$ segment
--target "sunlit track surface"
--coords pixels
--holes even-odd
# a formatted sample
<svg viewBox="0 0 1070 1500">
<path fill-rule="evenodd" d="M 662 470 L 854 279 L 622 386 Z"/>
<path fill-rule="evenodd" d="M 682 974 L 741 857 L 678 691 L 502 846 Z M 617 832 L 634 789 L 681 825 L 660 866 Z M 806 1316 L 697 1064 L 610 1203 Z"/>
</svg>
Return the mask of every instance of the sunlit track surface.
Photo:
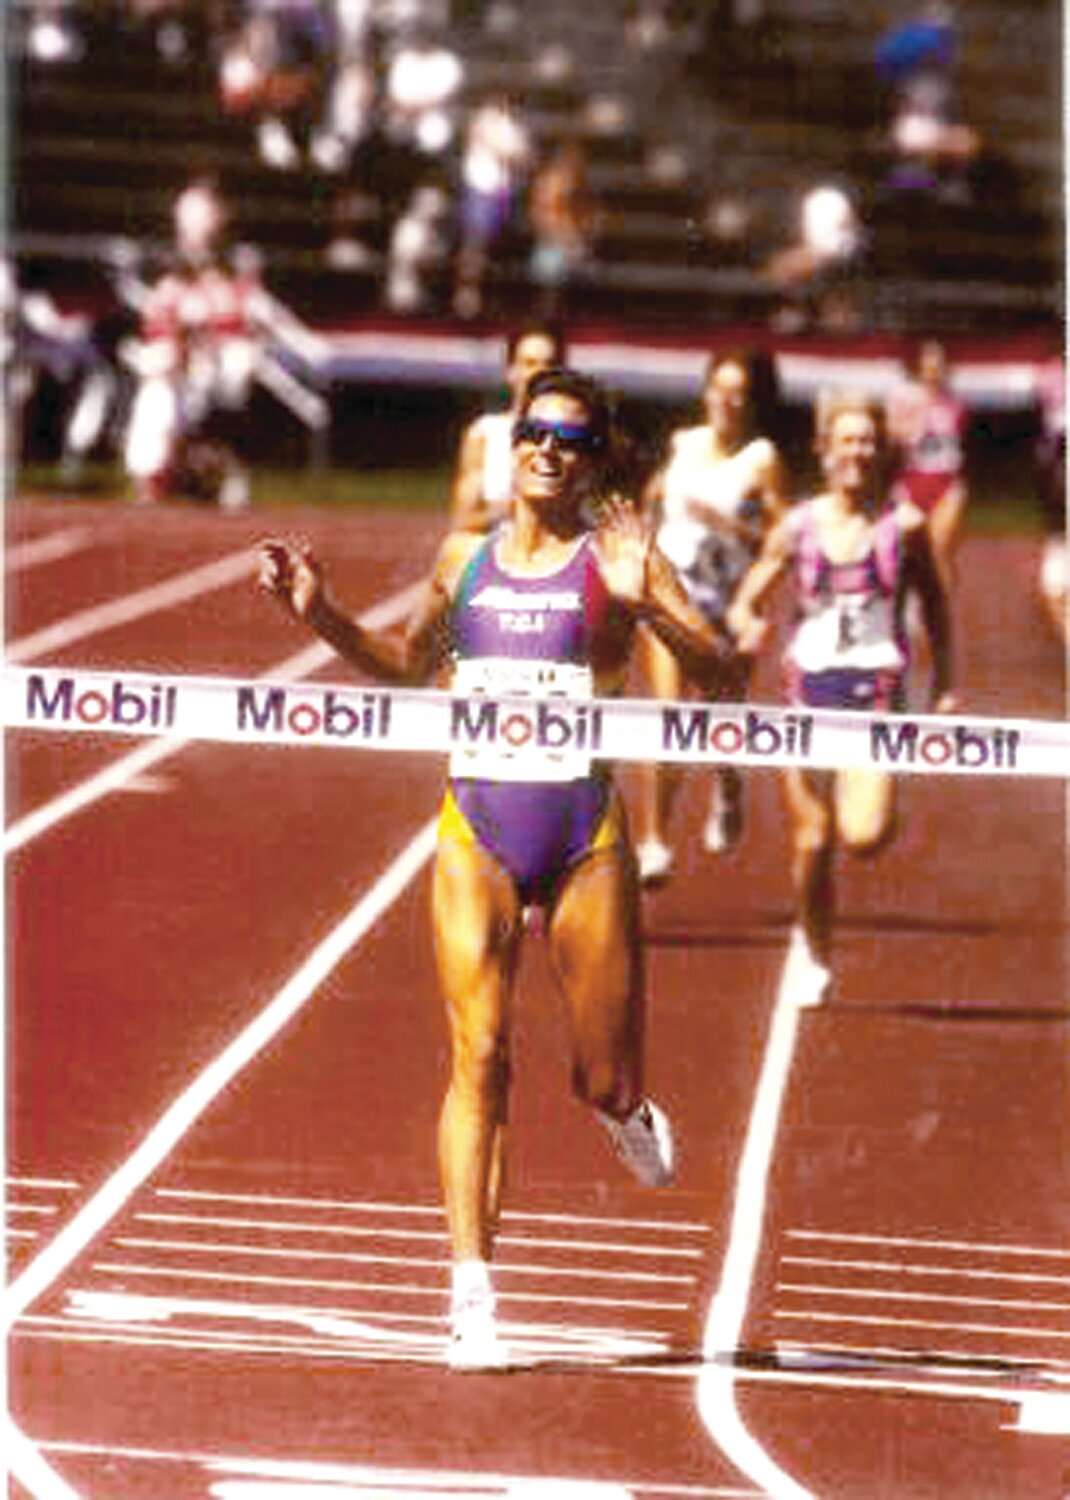
<svg viewBox="0 0 1070 1500">
<path fill-rule="evenodd" d="M 510 1167 L 496 1285 L 517 1374 L 459 1377 L 443 1367 L 450 1265 L 433 1158 L 445 1049 L 426 919 L 426 868 L 412 859 L 335 968 L 299 986 L 308 999 L 217 1094 L 200 1083 L 344 927 L 431 818 L 440 792 L 436 768 L 304 753 L 191 750 L 131 797 L 84 795 L 115 762 L 114 746 L 11 734 L 13 818 L 80 791 L 80 817 L 52 818 L 12 859 L 12 1029 L 16 1070 L 6 1215 L 14 1420 L 82 1500 L 389 1500 L 447 1495 L 527 1500 L 661 1500 L 673 1496 L 832 1500 L 1061 1500 L 1070 1404 L 1059 1176 L 1065 978 L 1065 798 L 1056 786 L 904 787 L 904 833 L 877 863 L 844 868 L 841 932 L 831 1003 L 794 1016 L 759 1131 L 750 1128 L 765 1067 L 791 905 L 779 784 L 752 777 L 742 847 L 719 861 L 700 849 L 706 786 L 689 777 L 677 805 L 679 878 L 643 905 L 651 985 L 650 1088 L 670 1109 L 679 1144 L 678 1182 L 660 1194 L 639 1191 L 568 1096 L 567 1048 L 539 944 L 522 975 Z M 89 626 L 65 655 L 94 668 L 267 675 L 308 647 L 241 577 L 163 608 L 157 585 L 234 553 L 279 518 L 92 511 L 93 546 L 71 531 L 72 508 L 24 511 L 9 574 L 12 640 Z M 1062 671 L 1028 604 L 1035 558 L 1027 542 L 967 538 L 960 579 L 970 711 L 1062 714 Z M 344 595 L 364 610 L 400 593 L 434 548 L 433 530 L 396 517 L 320 517 L 307 527 Z M 158 1127 L 193 1090 L 197 1123 L 165 1141 Z M 704 1407 L 695 1393 L 711 1372 L 715 1399 Z M 728 1306 L 707 1344 L 706 1311 Z M 742 1146 L 767 1137 L 768 1161 Z M 117 624 L 110 601 L 134 597 Z"/>
<path fill-rule="evenodd" d="M 441 1212 L 436 1205 L 328 1202 L 307 1198 L 215 1194 L 160 1187 L 142 1198 L 116 1233 L 97 1244 L 82 1285 L 68 1287 L 57 1312 L 27 1316 L 17 1326 L 27 1336 L 264 1353 L 298 1353 L 307 1358 L 442 1361 L 449 1257 Z M 502 1324 L 519 1362 L 563 1361 L 637 1368 L 647 1359 L 655 1369 L 688 1362 L 681 1342 L 708 1230 L 700 1224 L 653 1218 L 641 1221 L 592 1216 L 514 1214 L 504 1216 L 497 1267 Z M 34 1235 L 34 1222 L 58 1222 L 68 1187 L 10 1187 L 12 1221 Z M 11 1245 L 16 1267 L 20 1241 Z"/>
<path fill-rule="evenodd" d="M 107 1459 L 110 1473 L 169 1486 L 184 1479 L 192 1493 L 212 1496 L 212 1500 L 442 1500 L 443 1495 L 452 1500 L 759 1500 L 760 1492 L 748 1486 L 656 1483 L 641 1479 L 608 1482 L 579 1478 L 564 1474 L 529 1476 L 481 1470 L 424 1469 L 308 1461 L 270 1462 L 219 1453 L 189 1453 L 144 1449 L 113 1449 L 74 1444 L 44 1444 L 44 1450 L 54 1457 Z"/>
<path fill-rule="evenodd" d="M 439 1207 L 429 1204 L 330 1201 L 304 1197 L 218 1193 L 162 1187 L 145 1194 L 117 1234 L 99 1244 L 78 1285 L 68 1285 L 55 1311 L 23 1317 L 16 1332 L 23 1337 L 329 1360 L 442 1362 L 449 1255 Z M 817 1383 L 886 1381 L 915 1393 L 1016 1399 L 1023 1389 L 1070 1389 L 1070 1250 L 792 1230 L 785 1237 L 773 1314 L 781 1334 L 772 1349 L 725 1350 L 719 1357 L 739 1367 L 742 1378 Z M 707 1230 L 702 1224 L 664 1218 L 641 1221 L 595 1216 L 511 1213 L 504 1217 L 498 1264 L 502 1325 L 520 1366 L 599 1367 L 634 1373 L 691 1376 L 701 1356 L 684 1341 Z M 9 1254 L 13 1267 L 59 1221 L 76 1183 L 15 1181 L 8 1184 Z"/>
<path fill-rule="evenodd" d="M 798 1229 L 787 1231 L 779 1259 L 774 1314 L 780 1332 L 775 1361 L 785 1369 L 865 1374 L 887 1373 L 928 1383 L 962 1380 L 1000 1392 L 1009 1386 L 1070 1390 L 1070 1248 L 843 1233 Z"/>
</svg>

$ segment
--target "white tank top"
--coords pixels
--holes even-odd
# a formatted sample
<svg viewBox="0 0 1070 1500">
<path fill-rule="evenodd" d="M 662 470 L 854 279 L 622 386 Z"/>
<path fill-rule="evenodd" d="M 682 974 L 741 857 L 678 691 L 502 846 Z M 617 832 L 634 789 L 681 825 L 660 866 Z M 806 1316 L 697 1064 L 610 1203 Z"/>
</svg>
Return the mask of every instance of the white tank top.
<svg viewBox="0 0 1070 1500">
<path fill-rule="evenodd" d="M 509 509 L 512 493 L 512 431 L 515 419 L 511 412 L 487 413 L 477 419 L 477 426 L 483 437 L 482 495 L 489 507 L 504 514 Z"/>
<path fill-rule="evenodd" d="M 709 448 L 709 429 L 703 426 L 683 430 L 676 434 L 663 478 L 663 520 L 658 535 L 658 545 L 676 567 L 686 569 L 694 564 L 698 550 L 709 529 L 704 521 L 688 516 L 688 501 L 697 500 L 730 519 L 738 518 L 746 500 L 759 488 L 760 476 L 774 462 L 775 450 L 770 440 L 763 437 L 755 438 L 729 457 L 711 463 Z"/>
</svg>

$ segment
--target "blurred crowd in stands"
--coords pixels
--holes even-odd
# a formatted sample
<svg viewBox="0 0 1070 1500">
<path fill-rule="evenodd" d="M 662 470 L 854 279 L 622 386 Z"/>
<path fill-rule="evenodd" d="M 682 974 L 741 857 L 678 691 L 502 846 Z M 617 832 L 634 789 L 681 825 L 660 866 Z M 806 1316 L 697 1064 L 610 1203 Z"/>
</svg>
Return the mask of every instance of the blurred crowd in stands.
<svg viewBox="0 0 1070 1500">
<path fill-rule="evenodd" d="M 503 255 L 524 256 L 542 307 L 557 311 L 596 251 L 598 217 L 578 118 L 567 139 L 538 139 L 522 99 L 473 83 L 463 41 L 470 28 L 511 30 L 522 24 L 519 6 L 451 0 L 115 0 L 110 9 L 69 0 L 22 0 L 21 49 L 38 64 L 77 64 L 91 48 L 121 47 L 126 58 L 142 53 L 173 69 L 210 66 L 219 116 L 248 141 L 250 162 L 281 174 L 306 174 L 324 184 L 319 210 L 330 227 L 325 262 L 336 269 L 380 269 L 383 303 L 395 312 L 416 312 L 445 303 L 465 319 L 484 313 L 487 271 Z M 386 223 L 385 246 L 373 248 L 364 229 Z"/>
<path fill-rule="evenodd" d="M 598 266 L 613 216 L 593 185 L 589 143 L 619 115 L 666 112 L 683 65 L 717 107 L 777 53 L 778 0 L 626 0 L 619 61 L 633 72 L 631 101 L 582 97 L 548 129 L 532 107 L 532 90 L 576 68 L 568 48 L 541 36 L 514 88 L 485 82 L 473 55 L 497 37 L 502 57 L 522 54 L 530 20 L 517 0 L 97 0 L 18 0 L 15 44 L 39 64 L 76 64 L 93 49 L 149 55 L 165 67 L 208 70 L 218 116 L 247 147 L 250 167 L 315 181 L 326 265 L 375 274 L 384 305 L 396 313 L 449 312 L 466 319 L 489 313 L 488 284 L 502 263 L 522 267 L 540 311 L 560 315 Z M 872 40 L 870 76 L 856 79 L 857 92 L 872 102 L 874 180 L 860 181 L 857 160 L 815 162 L 781 193 L 776 224 L 763 221 L 745 181 L 733 189 L 730 162 L 711 161 L 708 212 L 699 215 L 700 262 L 715 268 L 723 256 L 743 261 L 769 289 L 773 326 L 854 331 L 867 321 L 866 285 L 885 225 L 900 238 L 903 220 L 925 204 L 967 208 L 983 190 L 990 153 L 978 128 L 963 116 L 960 83 L 962 27 L 948 0 L 924 0 Z M 649 169 L 687 172 L 686 150 L 664 139 Z M 240 212 L 240 182 L 226 184 Z"/>
<path fill-rule="evenodd" d="M 17 0 L 12 43 L 36 68 L 76 68 L 91 56 L 141 57 L 175 81 L 196 70 L 229 141 L 242 143 L 230 181 L 197 176 L 175 193 L 166 254 L 153 263 L 142 245 L 118 246 L 110 267 L 120 310 L 98 321 L 65 313 L 12 259 L 3 266 L 4 374 L 8 402 L 20 419 L 45 385 L 63 388 L 61 461 L 71 477 L 108 441 L 123 455 L 135 495 L 147 502 L 178 488 L 238 509 L 249 497 L 241 418 L 257 385 L 288 406 L 313 431 L 327 419 L 298 322 L 268 289 L 273 263 L 241 242 L 242 169 L 284 182 L 315 181 L 326 266 L 374 272 L 384 308 L 401 315 L 430 312 L 467 321 L 497 317 L 493 282 L 504 261 L 521 266 L 529 312 L 562 322 L 583 309 L 584 286 L 597 275 L 615 213 L 599 191 L 592 159 L 601 131 L 609 136 L 624 120 L 622 101 L 565 88 L 551 127 L 534 102 L 536 88 L 568 81 L 577 59 L 544 32 L 510 85 L 476 65 L 499 40 L 501 57 L 523 55 L 531 19 L 518 0 Z M 754 232 L 746 195 L 715 184 L 701 232 L 708 264 L 733 237 L 750 257 L 750 271 L 767 290 L 770 322 L 777 331 L 865 331 L 874 242 L 885 220 L 908 226 L 921 202 L 956 213 L 983 193 L 987 142 L 964 114 L 960 96 L 961 22 L 946 0 L 925 1 L 872 40 L 869 76 L 858 83 L 871 97 L 879 172 L 875 182 L 860 182 L 853 162 L 821 162 L 795 175 L 773 243 Z M 759 68 L 779 0 L 627 0 L 619 53 L 650 113 L 672 115 L 666 83 L 682 57 L 714 93 Z M 683 157 L 665 148 L 652 171 L 671 179 Z"/>
</svg>

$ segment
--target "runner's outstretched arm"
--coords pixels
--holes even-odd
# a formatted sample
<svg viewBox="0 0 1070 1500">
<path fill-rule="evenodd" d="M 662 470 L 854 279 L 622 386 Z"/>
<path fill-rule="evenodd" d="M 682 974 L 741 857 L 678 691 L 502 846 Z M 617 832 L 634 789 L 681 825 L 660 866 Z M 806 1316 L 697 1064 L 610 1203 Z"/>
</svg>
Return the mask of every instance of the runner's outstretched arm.
<svg viewBox="0 0 1070 1500">
<path fill-rule="evenodd" d="M 398 685 L 419 685 L 429 680 L 438 662 L 440 633 L 459 571 L 472 549 L 472 537 L 455 534 L 446 539 L 420 599 L 401 636 L 363 627 L 330 596 L 322 566 L 308 547 L 269 539 L 259 547 L 259 587 L 276 599 L 286 612 L 309 627 L 344 659 L 373 678 Z"/>
</svg>

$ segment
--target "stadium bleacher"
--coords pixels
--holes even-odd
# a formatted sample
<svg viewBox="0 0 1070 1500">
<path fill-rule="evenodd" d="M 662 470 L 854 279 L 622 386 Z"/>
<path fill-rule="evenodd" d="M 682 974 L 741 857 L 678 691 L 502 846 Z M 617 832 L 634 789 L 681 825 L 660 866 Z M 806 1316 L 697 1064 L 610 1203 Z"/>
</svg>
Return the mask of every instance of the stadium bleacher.
<svg viewBox="0 0 1070 1500">
<path fill-rule="evenodd" d="M 495 85 L 517 96 L 542 146 L 579 125 L 606 220 L 595 265 L 584 286 L 580 315 L 603 326 L 687 329 L 718 322 L 766 324 L 775 298 L 760 266 L 782 236 L 793 197 L 807 179 L 829 172 L 855 183 L 869 226 L 866 317 L 875 331 L 960 333 L 1059 329 L 1064 308 L 1059 8 L 1053 0 L 1006 6 L 995 0 L 974 0 L 967 13 L 961 83 L 966 111 L 985 142 L 988 175 L 974 204 L 884 203 L 875 192 L 885 152 L 872 61 L 880 8 L 869 0 L 779 0 L 762 35 L 748 38 L 745 67 L 713 66 L 707 46 L 671 45 L 655 57 L 626 42 L 630 4 L 611 0 L 580 8 L 570 0 L 544 0 L 511 29 L 490 29 L 467 17 L 457 33 L 472 92 Z M 256 158 L 247 127 L 221 112 L 211 48 L 194 49 L 181 65 L 115 45 L 114 35 L 88 35 L 82 58 L 62 63 L 18 59 L 11 67 L 11 252 L 52 266 L 58 282 L 90 284 L 109 245 L 119 238 L 156 252 L 166 246 L 173 197 L 195 172 L 216 173 L 233 205 L 236 233 L 261 248 L 270 285 L 312 326 L 342 327 L 381 312 L 382 263 L 390 212 L 365 194 L 360 232 L 369 253 L 359 266 L 331 267 L 326 257 L 338 184 L 311 170 L 280 174 Z M 530 301 L 522 253 L 495 267 L 491 311 L 503 320 Z M 711 206 L 741 206 L 743 233 L 718 237 L 708 232 Z"/>
</svg>

